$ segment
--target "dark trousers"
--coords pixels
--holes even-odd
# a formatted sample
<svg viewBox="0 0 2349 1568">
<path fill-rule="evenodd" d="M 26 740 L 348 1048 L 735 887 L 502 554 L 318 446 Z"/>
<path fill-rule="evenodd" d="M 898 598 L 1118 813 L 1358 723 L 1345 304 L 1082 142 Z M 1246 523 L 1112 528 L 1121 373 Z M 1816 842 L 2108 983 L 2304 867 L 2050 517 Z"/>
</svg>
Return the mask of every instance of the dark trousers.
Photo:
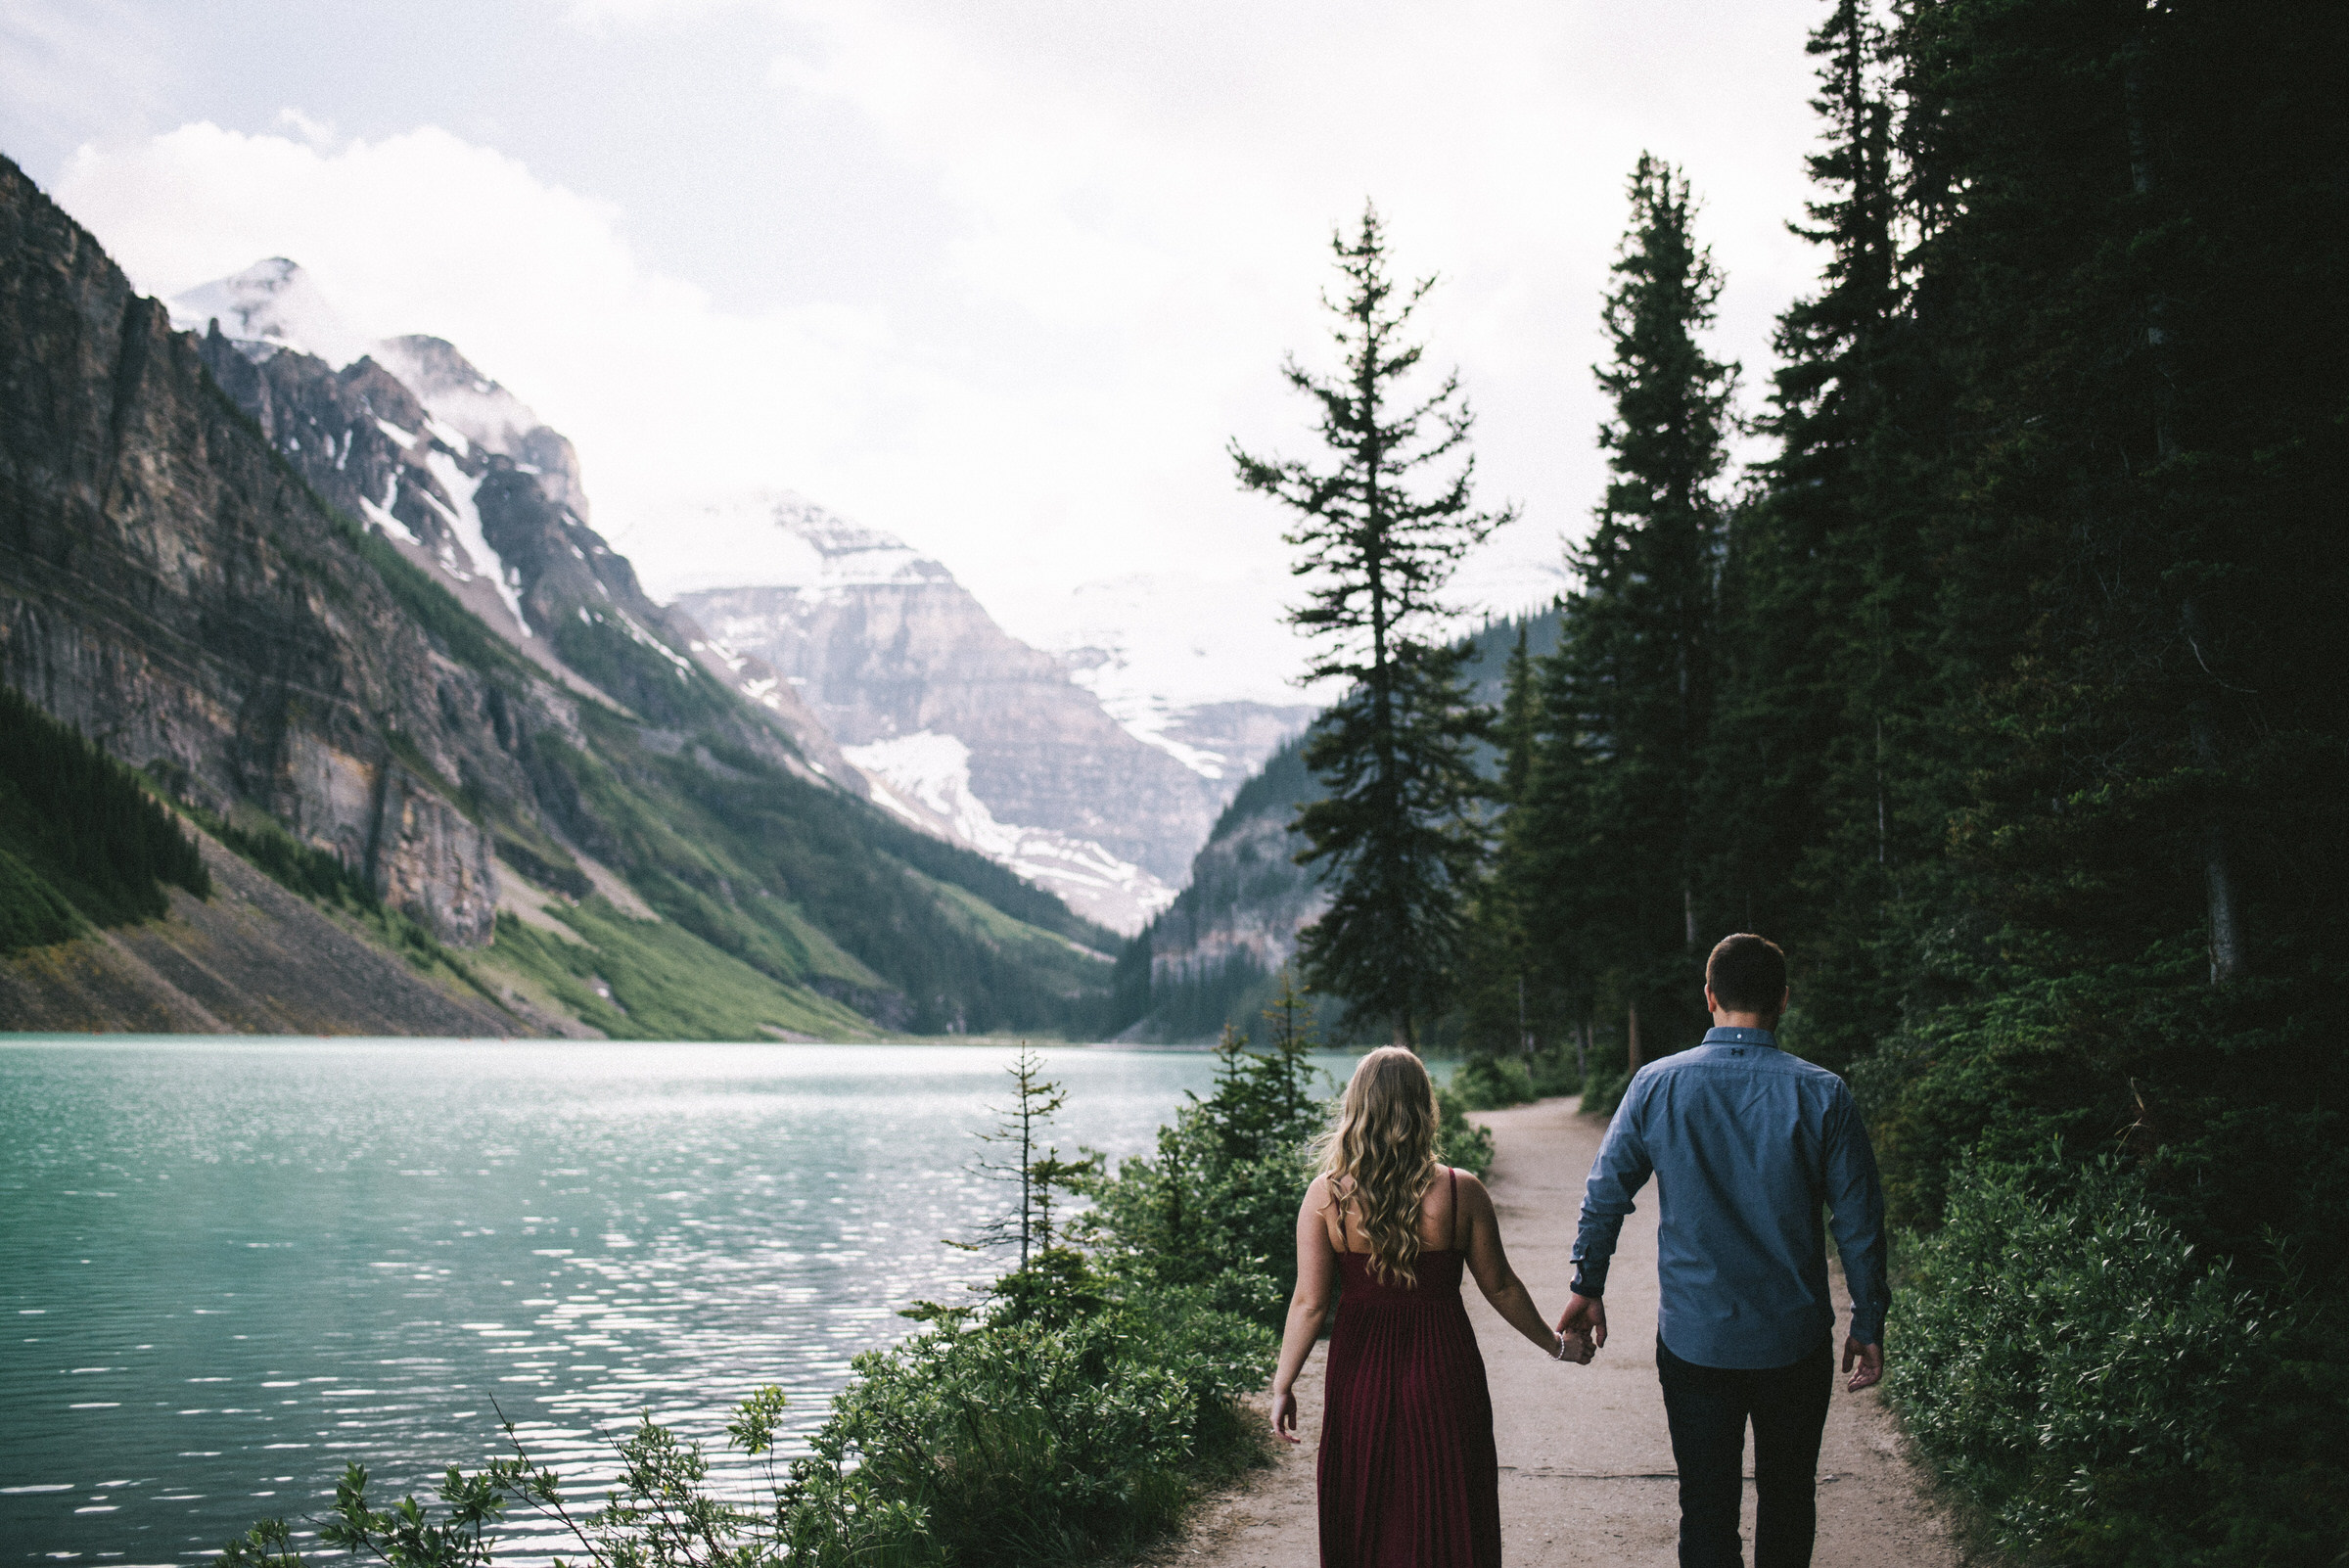
<svg viewBox="0 0 2349 1568">
<path fill-rule="evenodd" d="M 1739 1528 L 1745 1429 L 1750 1419 L 1755 1435 L 1755 1476 L 1758 1496 L 1755 1568 L 1809 1568 L 1816 1530 L 1816 1469 L 1834 1374 L 1831 1341 L 1822 1340 L 1815 1351 L 1788 1366 L 1753 1370 L 1707 1367 L 1679 1359 L 1658 1339 L 1657 1360 L 1679 1479 L 1681 1519 L 1679 1552 L 1680 1568 L 1738 1568 L 1742 1561 Z"/>
</svg>

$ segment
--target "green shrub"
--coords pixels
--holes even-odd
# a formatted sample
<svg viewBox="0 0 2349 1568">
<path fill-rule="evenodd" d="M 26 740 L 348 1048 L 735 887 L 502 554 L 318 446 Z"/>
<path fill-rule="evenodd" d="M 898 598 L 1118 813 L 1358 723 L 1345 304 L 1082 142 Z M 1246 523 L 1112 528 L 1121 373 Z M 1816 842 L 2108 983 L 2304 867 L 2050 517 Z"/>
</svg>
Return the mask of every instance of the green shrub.
<svg viewBox="0 0 2349 1568">
<path fill-rule="evenodd" d="M 1627 1062 L 1614 1052 L 1605 1057 L 1595 1057 L 1590 1061 L 1588 1075 L 1581 1084 L 1581 1110 L 1586 1114 L 1611 1116 L 1619 1106 L 1633 1075 Z"/>
<path fill-rule="evenodd" d="M 1282 993 L 1266 1013 L 1271 1038 L 1267 1050 L 1252 1051 L 1246 1038 L 1227 1029 L 1220 1045 L 1216 1084 L 1206 1099 L 1193 1098 L 1160 1133 L 1153 1154 L 1123 1161 L 1115 1175 L 1096 1176 L 1080 1185 L 1095 1206 L 1081 1222 L 1080 1237 L 1123 1268 L 1176 1286 L 1207 1288 L 1219 1303 L 1273 1328 L 1280 1324 L 1295 1278 L 1295 1226 L 1299 1205 L 1313 1176 L 1313 1140 L 1329 1120 L 1324 1077 L 1306 1059 L 1316 1043 L 1313 1011 L 1285 981 Z"/>
<path fill-rule="evenodd" d="M 1529 1102 L 1539 1097 L 1531 1066 L 1524 1057 L 1472 1056 L 1452 1074 L 1449 1086 L 1467 1110 L 1492 1110 Z"/>
<path fill-rule="evenodd" d="M 2295 1333 L 2288 1313 L 2265 1308 L 2226 1262 L 2205 1259 L 2156 1207 L 2139 1174 L 2108 1157 L 2084 1167 L 2050 1156 L 2031 1167 L 1973 1160 L 1954 1172 L 1944 1226 L 1928 1238 L 1906 1237 L 1890 1328 L 1887 1388 L 1921 1450 L 1974 1505 L 2001 1545 L 2038 1560 L 2106 1566 L 2334 1562 L 2344 1543 L 2340 1360 L 2302 1362 L 2280 1353 Z"/>
<path fill-rule="evenodd" d="M 1528 1059 L 1535 1096 L 1544 1098 L 1578 1093 L 1583 1085 L 1583 1076 L 1576 1053 L 1571 1047 L 1561 1046 L 1549 1051 L 1538 1052 Z"/>
<path fill-rule="evenodd" d="M 1442 1163 L 1471 1172 L 1481 1178 L 1489 1173 L 1495 1158 L 1495 1148 L 1491 1130 L 1468 1121 L 1465 1113 L 1469 1108 L 1461 1097 L 1446 1086 L 1438 1085 L 1438 1096 L 1440 1116 L 1437 1156 Z"/>
<path fill-rule="evenodd" d="M 1263 1435 L 1236 1403 L 1268 1377 L 1274 1346 L 1271 1330 L 1209 1304 L 1203 1291 L 1103 1276 L 1092 1281 L 1102 1304 L 1069 1322 L 944 1320 L 894 1349 L 858 1358 L 855 1379 L 812 1440 L 813 1457 L 795 1462 L 781 1501 L 782 1532 L 795 1563 L 826 1568 L 871 1563 L 994 1565 L 1080 1561 L 1128 1550 L 1175 1523 L 1202 1484 L 1234 1473 L 1258 1456 Z"/>
</svg>

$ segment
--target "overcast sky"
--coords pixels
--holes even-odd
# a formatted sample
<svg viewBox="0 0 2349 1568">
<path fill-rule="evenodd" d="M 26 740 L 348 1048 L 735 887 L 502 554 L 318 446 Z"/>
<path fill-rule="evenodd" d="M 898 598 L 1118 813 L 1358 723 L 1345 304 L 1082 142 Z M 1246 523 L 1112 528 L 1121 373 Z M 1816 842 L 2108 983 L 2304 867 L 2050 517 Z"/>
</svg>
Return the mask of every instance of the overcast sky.
<svg viewBox="0 0 2349 1568">
<path fill-rule="evenodd" d="M 1278 695 L 1296 655 L 1272 625 L 1289 589 L 1278 510 L 1235 489 L 1225 440 L 1307 456 L 1306 407 L 1277 379 L 1284 350 L 1325 363 L 1329 231 L 1378 202 L 1403 270 L 1445 278 L 1422 314 L 1433 365 L 1457 365 L 1477 410 L 1481 497 L 1526 511 L 1461 576 L 1462 599 L 1500 612 L 1546 600 L 1600 486 L 1597 303 L 1625 219 L 1624 180 L 1642 148 L 1683 165 L 1705 205 L 1700 228 L 1728 276 L 1716 348 L 1744 362 L 1747 407 L 1766 384 L 1772 317 L 1812 282 L 1817 256 L 1783 228 L 1807 195 L 1800 161 L 1815 137 L 1804 40 L 1824 0 L 12 0 L 0 14 L 0 147 L 95 232 L 144 289 L 167 295 L 275 254 L 295 257 L 363 332 L 442 335 L 576 441 L 601 531 L 659 569 L 664 519 L 729 491 L 779 486 L 903 537 L 946 563 L 1016 634 L 1065 642 L 1083 603 L 1137 601 L 1077 588 L 1144 574 L 1161 581 L 1137 644 L 1199 638 L 1248 655 L 1200 662 L 1188 695 Z"/>
</svg>

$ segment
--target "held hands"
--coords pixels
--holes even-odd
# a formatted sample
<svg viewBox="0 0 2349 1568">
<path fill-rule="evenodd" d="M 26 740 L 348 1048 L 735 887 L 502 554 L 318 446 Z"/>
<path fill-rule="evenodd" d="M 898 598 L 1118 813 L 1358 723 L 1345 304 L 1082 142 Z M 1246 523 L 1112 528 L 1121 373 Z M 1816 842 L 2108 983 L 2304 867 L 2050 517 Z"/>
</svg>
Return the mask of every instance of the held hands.
<svg viewBox="0 0 2349 1568">
<path fill-rule="evenodd" d="M 1556 1348 L 1553 1352 L 1553 1359 L 1581 1365 L 1588 1365 L 1595 1354 L 1595 1347 L 1587 1333 L 1569 1334 L 1561 1333 L 1556 1336 Z"/>
<path fill-rule="evenodd" d="M 1864 1344 L 1847 1337 L 1843 1352 L 1842 1368 L 1849 1375 L 1847 1390 L 1855 1393 L 1879 1383 L 1883 1372 L 1883 1352 L 1881 1343 Z"/>
<path fill-rule="evenodd" d="M 1600 1298 L 1572 1294 L 1566 1309 L 1556 1323 L 1556 1332 L 1563 1338 L 1580 1338 L 1588 1342 L 1591 1352 L 1603 1347 L 1607 1339 L 1607 1321 L 1603 1302 Z M 1590 1356 L 1585 1355 L 1581 1360 L 1586 1363 Z"/>
</svg>

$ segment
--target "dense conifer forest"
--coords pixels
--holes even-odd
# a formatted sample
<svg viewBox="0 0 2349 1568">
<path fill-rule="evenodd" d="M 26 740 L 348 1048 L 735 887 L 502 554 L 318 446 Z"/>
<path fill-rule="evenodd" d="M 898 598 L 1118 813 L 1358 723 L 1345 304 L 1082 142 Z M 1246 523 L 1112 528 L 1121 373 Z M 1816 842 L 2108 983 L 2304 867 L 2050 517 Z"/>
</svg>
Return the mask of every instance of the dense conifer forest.
<svg viewBox="0 0 2349 1568">
<path fill-rule="evenodd" d="M 1869 1112 L 1898 1220 L 1912 1232 L 1893 1388 L 1919 1435 L 2006 1545 L 2077 1562 L 2337 1562 L 2349 1516 L 2339 1223 L 2349 1207 L 2348 1071 L 2334 1015 L 2349 975 L 2349 930 L 2337 895 L 2349 842 L 2349 721 L 2330 604 L 2343 578 L 2349 344 L 2340 81 L 2349 19 L 2338 7 L 1952 1 L 1879 15 L 1841 3 L 1815 35 L 1824 130 L 1806 231 L 1828 258 L 1819 288 L 1784 314 L 1762 428 L 1775 449 L 1737 488 L 1716 479 L 1730 416 L 1702 345 L 1714 292 L 1699 193 L 1643 160 L 1608 312 L 1611 484 L 1553 655 L 1512 669 L 1497 839 L 1459 1027 L 1472 1049 L 1513 1051 L 1520 983 L 1542 1045 L 1591 1038 L 1614 1072 L 1697 1040 L 1702 955 L 1725 933 L 1755 929 L 1785 944 L 1797 973 L 1786 1045 L 1850 1077 Z"/>
<path fill-rule="evenodd" d="M 107 926 L 160 916 L 168 909 L 166 887 L 177 886 L 201 898 L 210 896 L 210 880 L 197 849 L 171 812 L 149 794 L 136 774 L 111 759 L 73 730 L 44 715 L 15 690 L 0 686 L 0 953 L 66 940 L 92 925 Z"/>
</svg>

